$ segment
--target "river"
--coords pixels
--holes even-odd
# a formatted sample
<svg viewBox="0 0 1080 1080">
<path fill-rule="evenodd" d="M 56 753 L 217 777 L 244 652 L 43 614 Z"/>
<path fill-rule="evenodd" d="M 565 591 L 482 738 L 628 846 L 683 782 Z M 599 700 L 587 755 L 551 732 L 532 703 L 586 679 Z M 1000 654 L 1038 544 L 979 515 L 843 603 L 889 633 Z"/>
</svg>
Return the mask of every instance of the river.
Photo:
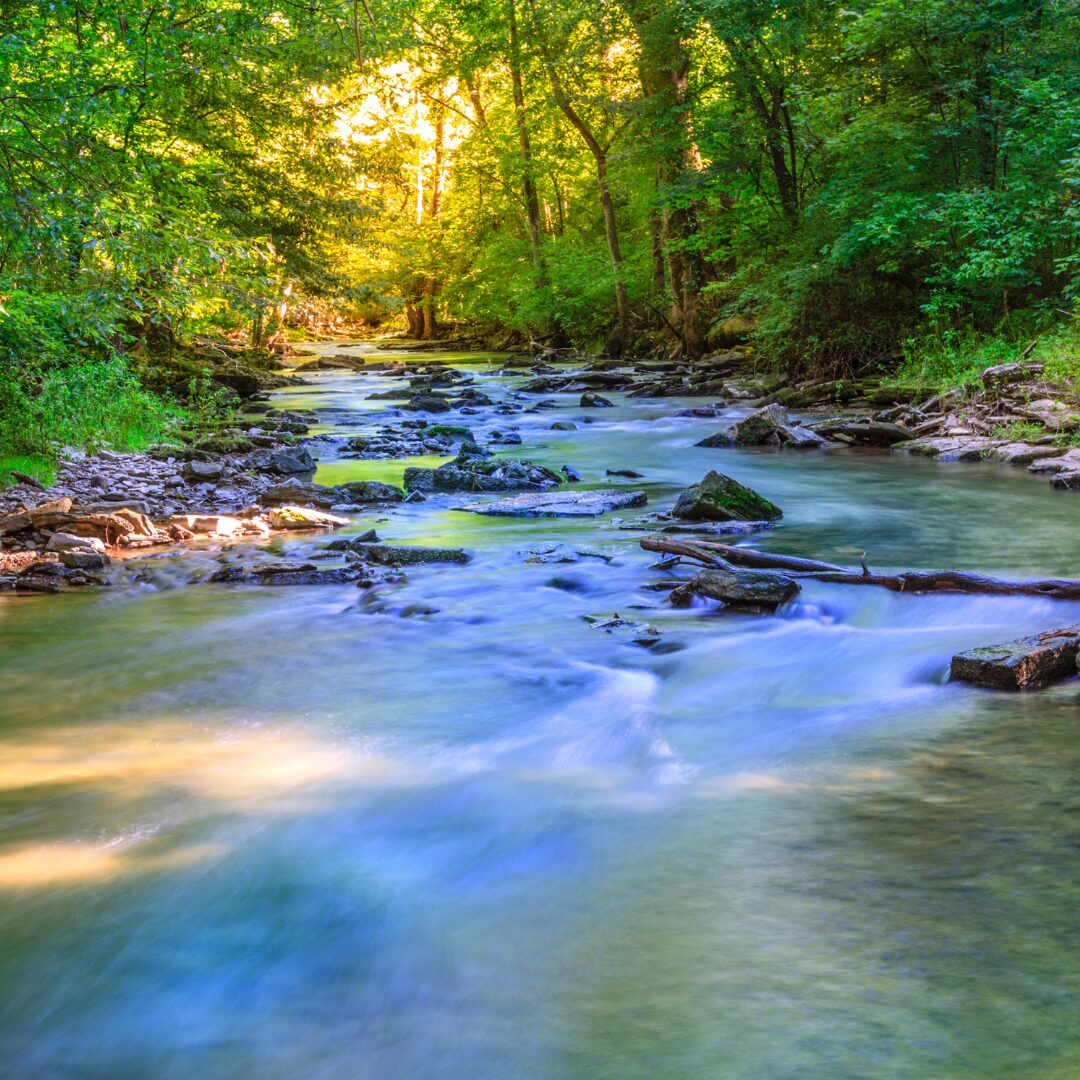
<svg viewBox="0 0 1080 1080">
<path fill-rule="evenodd" d="M 915 596 L 816 583 L 776 617 L 673 610 L 644 585 L 669 577 L 609 515 L 585 521 L 481 517 L 454 510 L 457 496 L 355 517 L 390 540 L 467 547 L 471 564 L 411 569 L 406 584 L 365 600 L 353 585 L 277 589 L 183 584 L 219 558 L 210 547 L 149 560 L 145 586 L 108 593 L 0 600 L 0 1074 L 7 1078 L 240 1078 L 738 1080 L 1066 1080 L 1080 1075 L 1080 708 L 1077 683 L 1006 697 L 946 683 L 948 660 L 957 650 L 1080 621 L 1080 605 L 1030 598 Z M 653 510 L 669 508 L 680 489 L 717 467 L 783 507 L 784 521 L 752 541 L 773 550 L 852 564 L 865 549 L 873 569 L 953 567 L 1025 576 L 1080 575 L 1080 500 L 1003 465 L 952 465 L 884 453 L 702 449 L 692 445 L 720 423 L 674 416 L 691 401 L 612 396 L 617 407 L 587 412 L 563 394 L 558 409 L 514 416 L 439 416 L 486 433 L 516 427 L 525 443 L 505 453 L 582 472 L 584 486 L 603 486 L 607 468 L 639 470 Z M 279 407 L 319 410 L 317 432 L 356 433 L 375 423 L 386 378 L 323 371 L 273 397 Z M 399 480 L 407 461 L 344 460 L 325 444 L 316 481 Z M 618 612 L 661 629 L 662 646 L 648 651 L 585 620 Z M 500 400 L 518 384 L 471 355 L 442 355 Z M 307 553 L 326 540 L 309 534 L 273 542 L 284 552 Z"/>
</svg>

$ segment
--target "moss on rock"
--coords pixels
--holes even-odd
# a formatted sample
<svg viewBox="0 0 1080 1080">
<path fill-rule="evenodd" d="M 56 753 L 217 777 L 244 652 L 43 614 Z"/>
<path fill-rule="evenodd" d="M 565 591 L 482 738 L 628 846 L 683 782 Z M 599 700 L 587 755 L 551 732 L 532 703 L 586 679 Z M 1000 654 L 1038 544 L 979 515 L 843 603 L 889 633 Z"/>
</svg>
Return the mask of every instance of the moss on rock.
<svg viewBox="0 0 1080 1080">
<path fill-rule="evenodd" d="M 680 495 L 673 512 L 675 516 L 686 520 L 717 521 L 741 520 L 746 521 L 775 520 L 782 517 L 782 510 L 763 496 L 730 477 L 715 471 L 710 471 L 700 482 L 688 488 Z"/>
</svg>

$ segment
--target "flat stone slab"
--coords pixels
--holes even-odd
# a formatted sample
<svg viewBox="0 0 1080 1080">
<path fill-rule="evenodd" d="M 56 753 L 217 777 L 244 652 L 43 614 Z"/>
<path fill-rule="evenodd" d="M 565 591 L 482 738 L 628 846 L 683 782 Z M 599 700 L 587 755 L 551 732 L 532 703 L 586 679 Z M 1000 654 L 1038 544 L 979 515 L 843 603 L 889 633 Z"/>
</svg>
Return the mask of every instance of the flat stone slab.
<svg viewBox="0 0 1080 1080">
<path fill-rule="evenodd" d="M 953 656 L 951 666 L 951 678 L 976 685 L 999 690 L 1019 690 L 1043 686 L 1050 682 L 1076 674 L 1080 649 L 1080 624 L 1062 629 L 1018 639 L 997 645 L 974 648 Z"/>
<path fill-rule="evenodd" d="M 592 517 L 614 510 L 644 506 L 648 502 L 644 491 L 602 490 L 540 493 L 520 495 L 487 503 L 471 503 L 456 508 L 460 510 L 487 515 L 522 517 Z"/>
<path fill-rule="evenodd" d="M 926 437 L 896 445 L 900 449 L 918 455 L 937 458 L 942 461 L 973 462 L 983 460 L 999 447 L 1004 445 L 1004 440 L 975 436 L 948 436 L 946 437 Z"/>
<path fill-rule="evenodd" d="M 429 548 L 417 546 L 393 545 L 376 542 L 354 541 L 347 544 L 347 550 L 353 552 L 363 560 L 381 565 L 394 567 L 440 563 L 467 563 L 470 559 L 469 553 L 461 549 Z"/>
</svg>

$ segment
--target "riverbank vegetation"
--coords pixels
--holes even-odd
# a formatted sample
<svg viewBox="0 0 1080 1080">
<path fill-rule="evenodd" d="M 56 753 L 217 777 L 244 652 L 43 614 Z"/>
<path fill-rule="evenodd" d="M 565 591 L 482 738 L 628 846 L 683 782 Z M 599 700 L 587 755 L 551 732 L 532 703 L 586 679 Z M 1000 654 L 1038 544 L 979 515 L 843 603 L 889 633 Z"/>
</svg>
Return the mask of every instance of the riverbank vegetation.
<svg viewBox="0 0 1080 1080">
<path fill-rule="evenodd" d="M 45 472 L 62 446 L 141 446 L 160 437 L 211 374 L 265 372 L 290 336 L 396 328 L 422 339 L 467 332 L 503 346 L 539 341 L 613 353 L 699 354 L 741 340 L 758 361 L 801 376 L 848 378 L 868 373 L 948 386 L 974 382 L 981 368 L 1030 355 L 1060 379 L 1076 378 L 1080 348 L 1080 72 L 1076 0 L 857 0 L 853 4 L 721 0 L 477 0 L 375 0 L 328 4 L 69 2 L 4 1 L 0 23 L 0 457 Z"/>
</svg>

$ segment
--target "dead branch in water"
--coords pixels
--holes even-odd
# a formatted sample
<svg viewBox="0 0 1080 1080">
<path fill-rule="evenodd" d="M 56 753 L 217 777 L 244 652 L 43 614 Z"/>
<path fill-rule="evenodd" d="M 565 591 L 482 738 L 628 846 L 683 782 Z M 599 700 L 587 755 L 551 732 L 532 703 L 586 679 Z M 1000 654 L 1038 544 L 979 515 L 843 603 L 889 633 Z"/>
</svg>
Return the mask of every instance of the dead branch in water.
<svg viewBox="0 0 1080 1080">
<path fill-rule="evenodd" d="M 1080 600 L 1080 581 L 1070 580 L 1013 581 L 960 571 L 908 571 L 897 574 L 878 574 L 868 571 L 864 561 L 861 571 L 817 561 L 706 541 L 691 543 L 659 537 L 645 537 L 639 542 L 643 549 L 692 559 L 711 569 L 729 565 L 781 571 L 797 579 L 810 579 L 831 583 L 879 586 L 896 592 L 923 594 L 936 592 L 999 595 L 1030 595 L 1065 600 Z"/>
</svg>

